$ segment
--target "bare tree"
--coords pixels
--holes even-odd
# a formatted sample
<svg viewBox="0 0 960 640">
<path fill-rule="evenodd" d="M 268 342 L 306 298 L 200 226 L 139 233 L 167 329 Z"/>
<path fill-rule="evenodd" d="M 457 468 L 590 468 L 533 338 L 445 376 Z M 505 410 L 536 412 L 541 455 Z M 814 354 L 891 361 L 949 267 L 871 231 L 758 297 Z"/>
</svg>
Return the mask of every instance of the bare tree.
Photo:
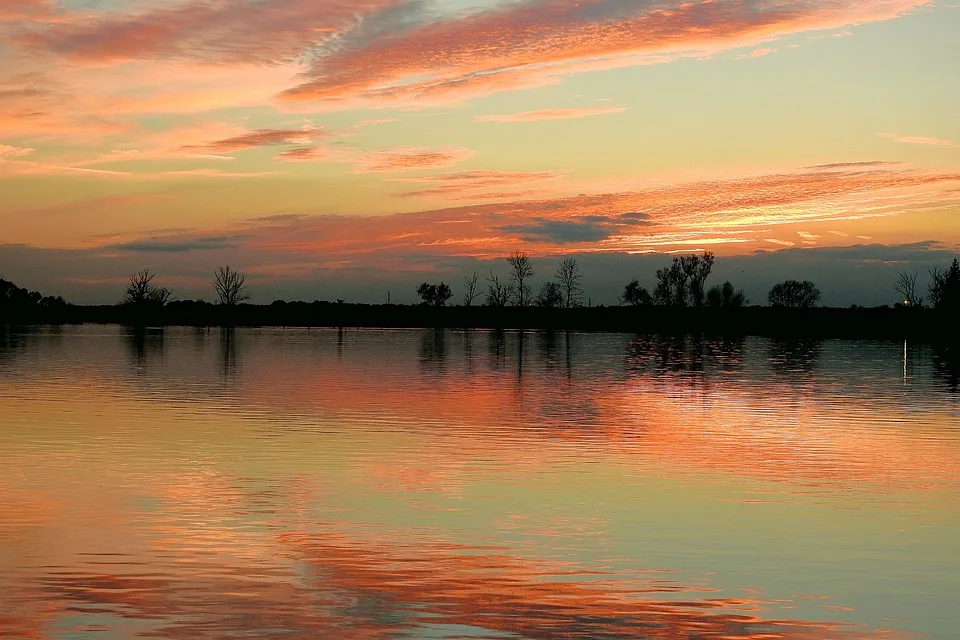
<svg viewBox="0 0 960 640">
<path fill-rule="evenodd" d="M 923 305 L 923 297 L 917 295 L 916 285 L 918 274 L 916 273 L 901 272 L 895 285 L 895 290 L 903 296 L 903 300 L 908 306 L 919 307 Z"/>
<path fill-rule="evenodd" d="M 531 258 L 527 253 L 517 251 L 510 255 L 507 259 L 512 271 L 510 277 L 517 306 L 525 306 L 529 304 L 532 293 L 532 289 L 526 282 L 534 275 L 534 271 Z"/>
<path fill-rule="evenodd" d="M 154 287 L 150 294 L 150 301 L 162 307 L 168 303 L 172 297 L 172 293 L 168 288 L 160 286 L 161 287 Z"/>
<path fill-rule="evenodd" d="M 479 275 L 474 271 L 472 278 L 464 278 L 465 287 L 464 300 L 464 306 L 471 306 L 476 298 L 481 294 L 477 291 Z"/>
<path fill-rule="evenodd" d="M 502 281 L 491 271 L 488 280 L 489 284 L 486 302 L 487 306 L 501 307 L 505 307 L 512 295 L 512 288 L 509 284 Z"/>
<path fill-rule="evenodd" d="M 125 292 L 124 302 L 131 304 L 144 304 L 149 298 L 150 291 L 153 287 L 152 282 L 156 275 L 148 268 L 144 268 L 139 271 L 134 273 L 129 276 L 129 283 Z"/>
<path fill-rule="evenodd" d="M 145 268 L 130 275 L 124 298 L 122 303 L 141 306 L 148 304 L 162 307 L 168 303 L 173 293 L 165 287 L 153 285 L 152 281 L 157 275 L 149 269 Z"/>
<path fill-rule="evenodd" d="M 582 292 L 580 284 L 583 275 L 578 262 L 574 257 L 569 257 L 561 261 L 555 277 L 559 284 L 564 294 L 564 307 L 569 308 L 579 306 Z"/>
<path fill-rule="evenodd" d="M 251 296 L 247 292 L 244 275 L 238 271 L 232 269 L 229 265 L 220 267 L 216 270 L 213 284 L 221 305 L 234 306 L 245 300 L 249 300 Z"/>
</svg>

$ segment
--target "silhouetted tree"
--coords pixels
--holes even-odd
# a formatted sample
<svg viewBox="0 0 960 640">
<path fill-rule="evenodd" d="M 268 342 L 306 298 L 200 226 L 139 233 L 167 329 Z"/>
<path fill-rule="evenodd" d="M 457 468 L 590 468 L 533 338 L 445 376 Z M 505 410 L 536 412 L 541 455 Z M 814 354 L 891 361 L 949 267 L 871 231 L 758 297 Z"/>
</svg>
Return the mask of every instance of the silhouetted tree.
<svg viewBox="0 0 960 640">
<path fill-rule="evenodd" d="M 670 268 L 657 269 L 656 275 L 657 284 L 654 290 L 653 298 L 655 303 L 659 305 L 671 305 L 673 302 L 673 290 Z"/>
<path fill-rule="evenodd" d="M 152 282 L 156 274 L 149 269 L 145 268 L 129 276 L 129 281 L 122 303 L 139 307 L 150 306 L 164 307 L 172 296 L 171 291 L 165 287 L 154 285 Z"/>
<path fill-rule="evenodd" d="M 250 299 L 245 283 L 245 275 L 233 269 L 229 265 L 220 267 L 216 270 L 213 284 L 218 297 L 219 304 L 227 306 L 234 306 L 243 301 Z"/>
<path fill-rule="evenodd" d="M 706 302 L 707 306 L 715 308 L 739 308 L 745 306 L 748 302 L 747 298 L 742 290 L 736 290 L 728 280 L 721 285 L 715 285 L 708 290 L 706 296 Z"/>
<path fill-rule="evenodd" d="M 464 306 L 471 306 L 478 295 L 480 295 L 477 289 L 479 275 L 474 271 L 472 278 L 464 278 L 465 289 L 464 298 Z"/>
<path fill-rule="evenodd" d="M 561 261 L 555 277 L 564 294 L 564 306 L 568 309 L 579 305 L 582 292 L 580 285 L 582 274 L 578 261 L 574 257 L 569 257 Z"/>
<path fill-rule="evenodd" d="M 534 275 L 534 271 L 531 258 L 527 253 L 517 251 L 508 256 L 507 260 L 511 269 L 510 279 L 515 300 L 516 305 L 521 307 L 529 304 L 532 293 L 531 287 L 525 283 Z"/>
<path fill-rule="evenodd" d="M 917 295 L 916 284 L 918 273 L 901 272 L 894 287 L 897 292 L 901 294 L 905 305 L 915 307 L 921 307 L 923 303 L 923 297 Z"/>
<path fill-rule="evenodd" d="M 42 300 L 42 295 L 38 292 L 30 291 L 25 288 L 18 287 L 13 283 L 0 278 L 0 307 L 4 308 L 15 309 L 24 308 L 36 305 Z"/>
<path fill-rule="evenodd" d="M 681 264 L 679 257 L 675 257 L 669 271 L 669 276 L 672 287 L 672 292 L 671 301 L 674 306 L 687 306 L 688 282 L 689 277 Z"/>
<path fill-rule="evenodd" d="M 688 283 L 689 291 L 688 290 L 691 305 L 698 308 L 703 306 L 705 294 L 705 282 L 711 272 L 714 261 L 714 254 L 708 251 L 701 255 L 692 255 L 675 258 L 674 263 L 678 264 L 685 277 L 684 282 Z"/>
<path fill-rule="evenodd" d="M 417 293 L 422 299 L 424 304 L 437 307 L 444 306 L 453 295 L 450 286 L 441 281 L 439 284 L 422 283 L 417 289 Z"/>
<path fill-rule="evenodd" d="M 932 281 L 928 289 L 931 305 L 938 310 L 960 311 L 960 262 L 954 258 L 950 267 L 945 270 L 938 268 L 930 269 Z"/>
<path fill-rule="evenodd" d="M 777 284 L 772 287 L 768 294 L 768 301 L 771 306 L 794 308 L 807 308 L 816 306 L 821 298 L 821 293 L 814 283 L 807 281 L 788 280 Z"/>
<path fill-rule="evenodd" d="M 645 306 L 653 304 L 653 298 L 647 290 L 639 284 L 638 279 L 633 279 L 625 286 L 624 293 L 621 299 L 621 303 L 636 306 Z"/>
<path fill-rule="evenodd" d="M 502 281 L 491 270 L 488 280 L 489 283 L 486 301 L 487 306 L 501 307 L 505 307 L 512 296 L 512 288 L 509 284 Z"/>
<path fill-rule="evenodd" d="M 548 308 L 555 308 L 564 306 L 564 293 L 560 285 L 554 282 L 547 282 L 541 288 L 538 295 L 534 301 L 537 306 Z"/>
</svg>

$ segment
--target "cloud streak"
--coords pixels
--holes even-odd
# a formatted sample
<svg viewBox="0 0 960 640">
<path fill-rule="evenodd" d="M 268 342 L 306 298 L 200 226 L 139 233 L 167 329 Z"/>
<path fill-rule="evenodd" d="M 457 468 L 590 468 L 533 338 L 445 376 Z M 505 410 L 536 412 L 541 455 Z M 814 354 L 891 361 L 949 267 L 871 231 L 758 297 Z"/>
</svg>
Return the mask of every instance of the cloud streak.
<svg viewBox="0 0 960 640">
<path fill-rule="evenodd" d="M 690 182 L 618 192 L 485 203 L 427 211 L 370 217 L 311 215 L 281 216 L 252 221 L 209 233 L 190 233 L 166 240 L 180 242 L 212 237 L 236 237 L 241 250 L 282 252 L 301 261 L 322 256 L 324 260 L 371 268 L 404 269 L 413 258 L 469 257 L 481 259 L 499 257 L 517 246 L 534 245 L 539 256 L 574 252 L 611 253 L 689 251 L 708 246 L 737 245 L 736 253 L 765 248 L 795 246 L 788 236 L 809 241 L 823 234 L 812 234 L 810 224 L 846 222 L 906 214 L 960 204 L 960 194 L 950 191 L 960 185 L 960 173 L 938 173 L 876 165 L 871 168 L 856 165 L 846 169 L 809 169 L 708 181 Z M 474 171 L 427 176 L 416 181 L 468 190 L 491 187 L 494 195 L 515 186 L 550 179 L 549 175 Z M 424 160 L 394 162 L 380 158 L 372 162 L 377 170 L 401 170 L 424 167 Z M 439 161 L 430 154 L 427 164 Z"/>
<path fill-rule="evenodd" d="M 950 140 L 927 136 L 915 136 L 891 134 L 887 133 L 883 133 L 879 136 L 885 138 L 904 144 L 932 146 L 949 147 L 956 147 L 960 145 Z"/>
<path fill-rule="evenodd" d="M 353 173 L 385 173 L 451 167 L 473 156 L 475 152 L 469 149 L 454 147 L 436 149 L 416 148 L 400 148 L 383 150 L 371 152 L 357 156 L 352 161 L 354 165 Z"/>
<path fill-rule="evenodd" d="M 531 122 L 572 119 L 579 119 L 594 116 L 621 113 L 627 110 L 622 107 L 610 107 L 608 108 L 560 108 L 537 110 L 511 114 L 494 114 L 477 116 L 474 121 L 481 122 L 497 122 L 502 123 Z"/>
</svg>

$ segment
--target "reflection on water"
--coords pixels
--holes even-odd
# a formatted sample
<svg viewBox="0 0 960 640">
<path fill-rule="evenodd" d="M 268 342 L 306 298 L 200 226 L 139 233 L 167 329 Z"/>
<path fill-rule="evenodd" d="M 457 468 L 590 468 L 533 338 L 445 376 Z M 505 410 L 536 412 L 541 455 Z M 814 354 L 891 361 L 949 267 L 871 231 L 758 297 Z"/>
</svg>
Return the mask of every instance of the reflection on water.
<svg viewBox="0 0 960 640">
<path fill-rule="evenodd" d="M 945 345 L 941 344 L 934 347 L 933 356 L 933 362 L 934 372 L 938 382 L 944 387 L 950 391 L 956 393 L 960 384 L 960 346 L 953 344 Z"/>
<path fill-rule="evenodd" d="M 127 330 L 112 326 L 0 332 L 0 637 L 87 638 L 444 638 L 609 639 L 629 638 L 780 639 L 956 637 L 960 535 L 960 417 L 955 354 L 947 349 L 885 342 L 788 342 L 553 332 L 206 329 Z"/>
</svg>

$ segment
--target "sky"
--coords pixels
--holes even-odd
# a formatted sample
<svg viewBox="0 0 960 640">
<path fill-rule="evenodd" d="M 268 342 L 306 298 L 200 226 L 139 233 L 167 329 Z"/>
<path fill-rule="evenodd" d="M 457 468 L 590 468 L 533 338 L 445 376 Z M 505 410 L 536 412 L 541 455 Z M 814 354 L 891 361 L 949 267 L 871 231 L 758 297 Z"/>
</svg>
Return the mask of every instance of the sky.
<svg viewBox="0 0 960 640">
<path fill-rule="evenodd" d="M 776 280 L 813 279 L 829 304 L 893 304 L 896 274 L 917 271 L 925 286 L 928 267 L 947 264 L 960 250 L 960 0 L 711 0 L 690 2 L 631 0 L 4 0 L 0 9 L 0 277 L 81 303 L 115 303 L 132 271 L 148 266 L 178 298 L 212 298 L 212 271 L 225 263 L 246 272 L 254 302 L 325 299 L 414 302 L 419 281 L 448 281 L 459 299 L 465 275 L 507 274 L 505 255 L 522 250 L 534 257 L 535 285 L 551 279 L 561 258 L 575 255 L 583 263 L 586 294 L 592 304 L 615 304 L 629 278 L 652 288 L 655 271 L 681 252 L 714 251 L 714 283 L 729 279 L 758 304 Z"/>
</svg>

